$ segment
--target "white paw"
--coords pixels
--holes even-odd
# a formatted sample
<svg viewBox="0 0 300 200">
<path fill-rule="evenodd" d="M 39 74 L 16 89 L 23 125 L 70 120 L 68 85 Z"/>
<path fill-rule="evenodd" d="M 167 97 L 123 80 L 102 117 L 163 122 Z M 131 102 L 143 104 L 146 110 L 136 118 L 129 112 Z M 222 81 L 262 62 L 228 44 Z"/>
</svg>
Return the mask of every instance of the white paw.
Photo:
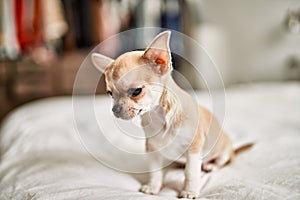
<svg viewBox="0 0 300 200">
<path fill-rule="evenodd" d="M 152 185 L 143 185 L 140 190 L 142 192 L 146 194 L 155 194 L 159 193 L 160 189 L 160 186 Z"/>
<path fill-rule="evenodd" d="M 180 192 L 182 193 L 179 194 L 179 198 L 182 198 L 195 199 L 197 198 L 199 194 L 197 192 L 193 191 L 188 191 L 184 190 Z"/>
</svg>

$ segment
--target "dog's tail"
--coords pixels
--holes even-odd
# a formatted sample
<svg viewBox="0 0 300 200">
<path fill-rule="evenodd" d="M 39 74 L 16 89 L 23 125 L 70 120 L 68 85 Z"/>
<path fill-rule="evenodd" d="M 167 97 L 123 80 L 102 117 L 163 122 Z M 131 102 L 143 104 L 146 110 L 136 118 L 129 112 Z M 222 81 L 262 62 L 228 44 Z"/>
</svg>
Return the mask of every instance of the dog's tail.
<svg viewBox="0 0 300 200">
<path fill-rule="evenodd" d="M 237 154 L 245 151 L 246 150 L 250 149 L 255 143 L 255 141 L 251 139 L 247 138 L 235 137 L 231 137 L 233 145 L 233 150 L 235 154 Z"/>
</svg>

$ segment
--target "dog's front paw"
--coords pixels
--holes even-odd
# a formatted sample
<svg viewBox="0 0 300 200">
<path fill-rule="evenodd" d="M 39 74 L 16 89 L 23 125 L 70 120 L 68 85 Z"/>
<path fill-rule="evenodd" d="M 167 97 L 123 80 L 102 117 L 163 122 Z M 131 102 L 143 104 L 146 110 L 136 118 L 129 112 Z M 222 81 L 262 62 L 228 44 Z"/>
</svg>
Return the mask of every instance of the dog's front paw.
<svg viewBox="0 0 300 200">
<path fill-rule="evenodd" d="M 199 194 L 197 192 L 193 191 L 188 191 L 184 190 L 180 192 L 182 193 L 179 194 L 179 198 L 182 198 L 195 199 L 197 198 Z"/>
<path fill-rule="evenodd" d="M 160 186 L 156 185 L 152 185 L 148 184 L 150 185 L 143 185 L 140 190 L 142 192 L 146 194 L 155 194 L 159 193 L 160 189 Z"/>
</svg>

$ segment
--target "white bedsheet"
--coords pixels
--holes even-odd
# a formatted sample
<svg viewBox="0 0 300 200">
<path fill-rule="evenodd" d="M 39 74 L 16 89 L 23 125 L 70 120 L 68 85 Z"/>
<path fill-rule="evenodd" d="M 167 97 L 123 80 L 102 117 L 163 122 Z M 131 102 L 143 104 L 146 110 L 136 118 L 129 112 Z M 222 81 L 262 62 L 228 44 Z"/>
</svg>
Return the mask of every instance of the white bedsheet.
<svg viewBox="0 0 300 200">
<path fill-rule="evenodd" d="M 63 97 L 59 98 L 50 98 L 28 104 L 14 111 L 3 124 L 0 134 L 0 151 L 1 155 L 0 172 L 0 199 L 86 199 L 175 199 L 182 186 L 183 178 L 183 168 L 170 168 L 166 174 L 164 187 L 160 194 L 155 196 L 147 195 L 138 192 L 140 187 L 147 179 L 147 175 L 137 175 L 118 172 L 104 166 L 90 155 L 83 147 L 75 130 L 72 107 L 72 101 L 70 97 Z M 284 84 L 269 84 L 247 85 L 226 89 L 226 121 L 225 126 L 227 131 L 245 135 L 255 140 L 255 145 L 250 149 L 236 156 L 234 162 L 219 171 L 203 175 L 200 199 L 211 199 L 300 199 L 300 83 L 286 83 Z M 97 106 L 104 111 L 98 115 L 109 115 L 110 99 L 106 97 L 97 97 Z M 201 98 L 205 102 L 209 98 L 200 93 Z M 140 144 L 132 146 L 141 148 Z"/>
</svg>

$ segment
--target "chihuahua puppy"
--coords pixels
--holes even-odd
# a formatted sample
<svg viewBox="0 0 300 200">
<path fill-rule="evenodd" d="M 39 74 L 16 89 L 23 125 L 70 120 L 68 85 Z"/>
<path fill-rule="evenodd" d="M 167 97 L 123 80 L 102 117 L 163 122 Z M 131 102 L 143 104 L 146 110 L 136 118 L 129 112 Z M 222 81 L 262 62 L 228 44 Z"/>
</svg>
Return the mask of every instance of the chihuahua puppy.
<svg viewBox="0 0 300 200">
<path fill-rule="evenodd" d="M 107 93 L 113 97 L 114 103 L 112 110 L 116 118 L 128 120 L 140 115 L 143 128 L 146 135 L 146 151 L 149 153 L 151 161 L 149 182 L 141 187 L 141 192 L 148 194 L 157 194 L 161 189 L 163 182 L 163 171 L 160 169 L 165 159 L 174 159 L 185 164 L 185 178 L 183 190 L 180 192 L 179 197 L 188 198 L 196 198 L 199 194 L 201 166 L 203 171 L 211 171 L 223 166 L 231 161 L 234 155 L 231 141 L 221 128 L 215 117 L 206 109 L 197 105 L 193 98 L 176 84 L 171 75 L 172 69 L 171 53 L 169 43 L 171 32 L 166 31 L 159 34 L 144 51 L 136 51 L 128 52 L 120 56 L 115 60 L 97 53 L 93 53 L 91 57 L 93 63 L 101 72 L 105 74 Z M 207 156 L 201 159 L 201 152 L 209 151 Z M 182 152 L 185 153 L 180 157 L 177 156 Z"/>
</svg>

